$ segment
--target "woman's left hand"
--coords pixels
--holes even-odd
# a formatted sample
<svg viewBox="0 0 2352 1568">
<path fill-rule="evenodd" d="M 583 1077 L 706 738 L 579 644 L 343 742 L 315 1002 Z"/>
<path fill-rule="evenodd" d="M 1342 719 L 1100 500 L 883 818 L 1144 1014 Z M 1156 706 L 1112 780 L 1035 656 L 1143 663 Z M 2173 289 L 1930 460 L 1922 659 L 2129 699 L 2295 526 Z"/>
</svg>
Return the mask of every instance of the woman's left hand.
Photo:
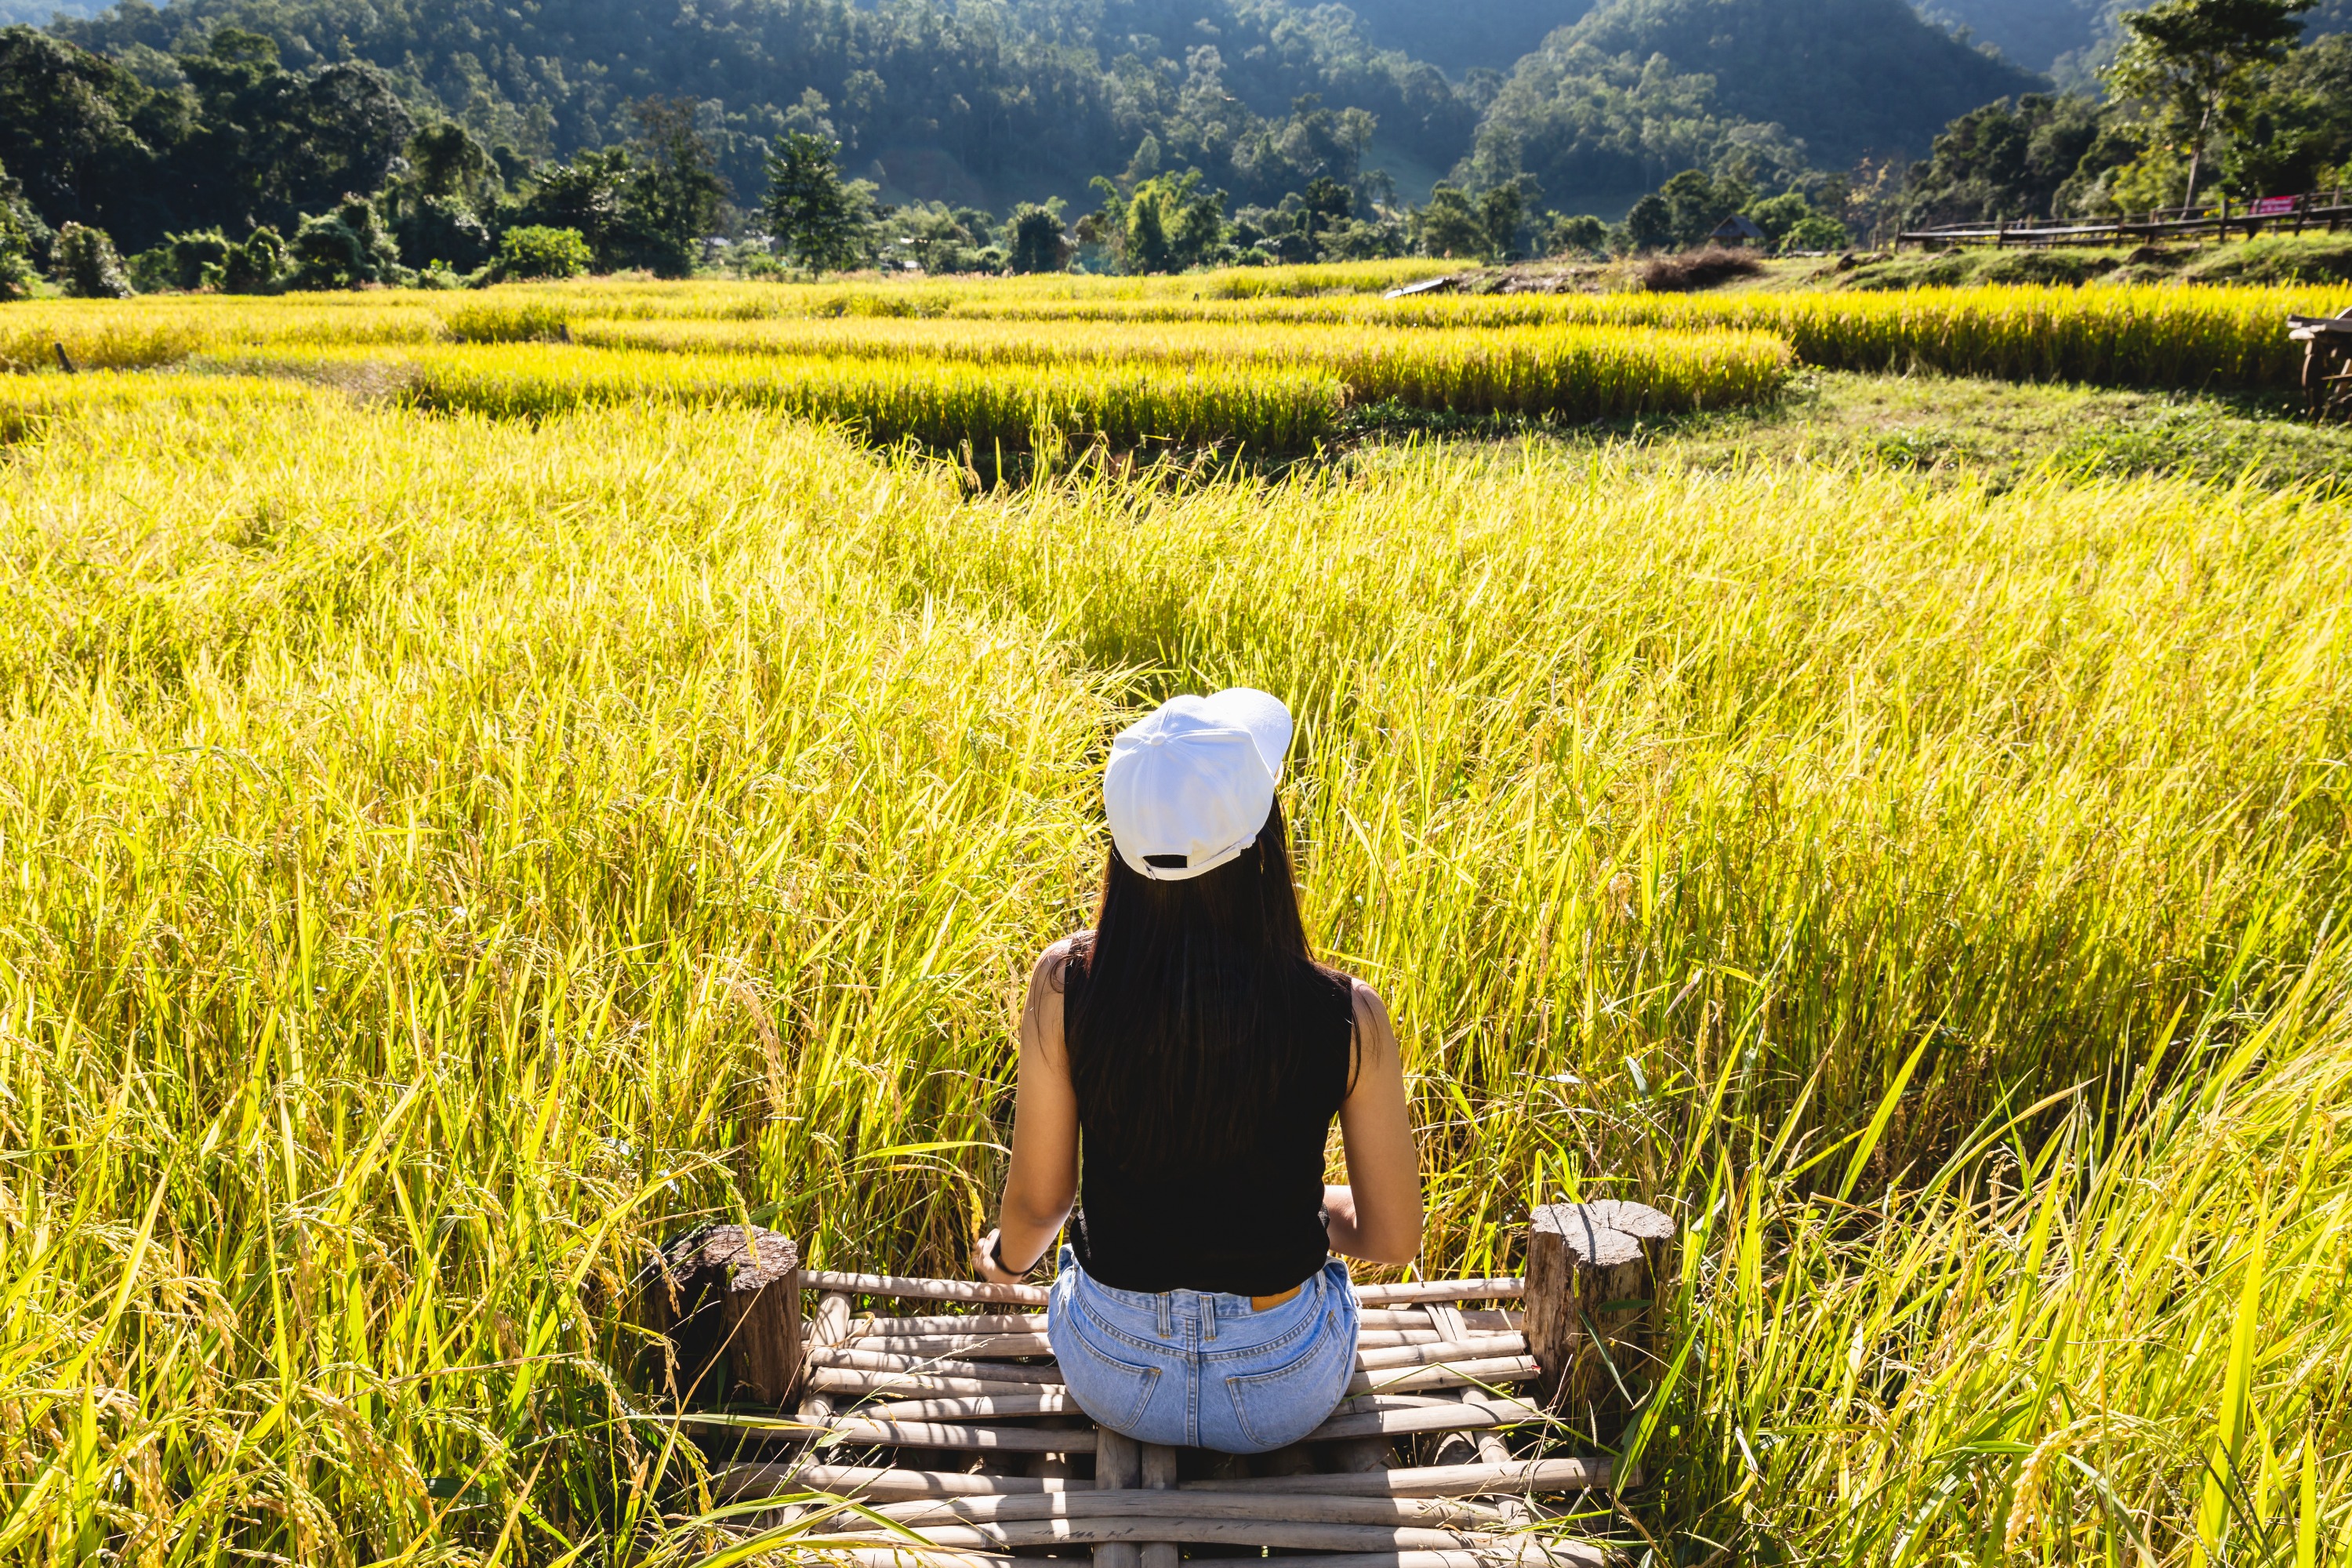
<svg viewBox="0 0 2352 1568">
<path fill-rule="evenodd" d="M 1001 1232 L 992 1228 L 981 1237 L 976 1247 L 973 1262 L 974 1270 L 983 1280 L 999 1285 L 1013 1285 L 1020 1283 L 1023 1278 L 998 1267 L 995 1262 L 995 1249 Z"/>
</svg>

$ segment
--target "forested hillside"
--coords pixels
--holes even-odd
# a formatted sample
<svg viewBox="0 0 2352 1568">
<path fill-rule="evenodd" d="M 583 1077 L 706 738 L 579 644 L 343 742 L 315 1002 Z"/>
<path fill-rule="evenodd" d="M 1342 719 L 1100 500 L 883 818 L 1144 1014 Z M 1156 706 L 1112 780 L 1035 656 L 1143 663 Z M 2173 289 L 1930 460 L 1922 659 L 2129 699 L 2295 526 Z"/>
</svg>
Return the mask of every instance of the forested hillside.
<svg viewBox="0 0 2352 1568">
<path fill-rule="evenodd" d="M 1528 175 L 1551 205 L 1616 213 L 1678 169 L 1712 163 L 1738 147 L 1764 173 L 1843 168 L 1862 155 L 1917 156 L 1948 118 L 2035 83 L 1921 22 L 1902 0 L 1499 0 L 1465 11 L 1415 11 L 1399 0 L 1368 0 L 1360 12 L 1265 0 L 747 0 L 724 7 L 598 0 L 525 7 L 476 0 L 127 0 L 94 19 L 60 21 L 58 35 L 113 58 L 153 89 L 176 89 L 218 28 L 244 28 L 275 40 L 283 67 L 297 74 L 352 58 L 379 67 L 421 121 L 446 116 L 523 159 L 561 158 L 631 135 L 630 104 L 655 96 L 695 99 L 719 170 L 740 198 L 757 195 L 762 153 L 794 129 L 836 138 L 845 171 L 875 181 L 887 195 L 989 206 L 1084 193 L 1092 176 L 1196 169 L 1235 205 L 1271 203 L 1322 176 L 1375 195 L 1388 187 L 1370 171 L 1385 161 L 1421 176 L 1399 182 L 1412 199 L 1476 149 L 1464 174 L 1486 184 Z M 1509 75 L 1470 62 L 1513 59 Z"/>
<path fill-rule="evenodd" d="M 1948 120 L 1986 102 L 2032 89 L 2035 78 L 1969 48 L 1921 19 L 1900 0 L 1609 0 L 1518 62 L 1484 117 L 1475 163 L 1480 179 L 1490 182 L 1525 173 L 1555 202 L 1599 210 L 1619 209 L 1678 170 L 1738 163 L 1753 182 L 1786 183 L 1809 167 L 1840 170 L 1868 155 L 1884 161 L 1921 155 Z"/>
<path fill-rule="evenodd" d="M 163 8 L 129 0 L 100 17 L 60 25 L 60 36 L 118 58 L 156 86 L 177 79 L 172 56 L 199 53 L 212 30 L 233 26 L 272 37 L 289 68 L 305 70 L 350 55 L 382 68 L 409 101 L 462 121 L 479 139 L 535 157 L 562 156 L 629 135 L 628 103 L 649 97 L 689 96 L 706 104 L 704 132 L 738 194 L 757 194 L 761 152 L 789 130 L 816 131 L 841 141 L 845 165 L 896 194 L 990 205 L 1083 191 L 1089 177 L 1143 162 L 1197 166 L 1240 199 L 1277 195 L 1319 174 L 1348 180 L 1370 129 L 1361 120 L 1316 119 L 1293 101 L 1307 95 L 1375 117 L 1385 144 L 1443 169 L 1468 145 L 1477 111 L 1434 68 L 1372 47 L 1344 14 L 1241 0 L 1022 0 L 1011 6 L 905 0 L 751 0 L 723 7 L 612 0 L 517 7 L 488 0 L 186 0 Z"/>
</svg>

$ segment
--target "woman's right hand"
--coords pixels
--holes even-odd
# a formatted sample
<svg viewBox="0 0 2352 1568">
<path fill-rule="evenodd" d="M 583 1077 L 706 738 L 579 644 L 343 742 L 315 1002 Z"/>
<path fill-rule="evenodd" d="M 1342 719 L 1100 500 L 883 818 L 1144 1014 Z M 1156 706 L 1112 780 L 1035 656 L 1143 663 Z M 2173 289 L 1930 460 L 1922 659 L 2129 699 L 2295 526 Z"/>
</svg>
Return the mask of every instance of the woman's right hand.
<svg viewBox="0 0 2352 1568">
<path fill-rule="evenodd" d="M 1014 1285 L 1022 1282 L 1022 1277 L 1010 1273 L 995 1265 L 996 1247 L 1001 1235 L 1000 1229 L 992 1228 L 978 1241 L 973 1260 L 974 1271 L 985 1281 L 1000 1285 Z"/>
</svg>

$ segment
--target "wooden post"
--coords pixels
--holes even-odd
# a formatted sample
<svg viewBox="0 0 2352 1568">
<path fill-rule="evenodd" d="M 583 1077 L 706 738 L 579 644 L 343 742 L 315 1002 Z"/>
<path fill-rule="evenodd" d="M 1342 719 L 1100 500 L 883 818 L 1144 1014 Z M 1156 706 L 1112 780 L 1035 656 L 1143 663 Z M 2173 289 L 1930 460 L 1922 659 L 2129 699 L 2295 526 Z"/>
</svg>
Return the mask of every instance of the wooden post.
<svg viewBox="0 0 2352 1568">
<path fill-rule="evenodd" d="M 1162 1445 L 1140 1444 L 1139 1447 L 1139 1478 L 1142 1489 L 1148 1490 L 1168 1490 L 1176 1488 L 1178 1475 L 1178 1454 L 1175 1448 Z M 1171 1541 L 1145 1542 L 1139 1546 L 1139 1568 L 1179 1568 L 1181 1554 L 1179 1542 Z"/>
<path fill-rule="evenodd" d="M 1140 1479 L 1140 1457 L 1138 1444 L 1133 1439 L 1102 1427 L 1097 1430 L 1095 1486 L 1097 1490 L 1127 1490 L 1138 1489 Z M 1140 1568 L 1140 1546 L 1131 1542 L 1104 1542 L 1093 1547 L 1093 1559 L 1096 1568 Z"/>
<path fill-rule="evenodd" d="M 667 1391 L 682 1405 L 698 1394 L 707 1399 L 717 1390 L 717 1368 L 723 1355 L 731 1384 L 762 1405 L 782 1408 L 798 1387 L 803 1367 L 799 1258 L 795 1243 L 777 1232 L 723 1224 L 704 1228 L 673 1241 L 661 1253 L 642 1294 L 646 1325 L 667 1339 L 674 1363 Z"/>
<path fill-rule="evenodd" d="M 1610 1436 L 1619 1429 L 1657 1364 L 1658 1290 L 1670 1275 L 1667 1259 L 1675 1225 L 1667 1215 L 1643 1205 L 1605 1199 L 1600 1203 L 1539 1206 L 1531 1215 L 1527 1255 L 1526 1337 L 1538 1367 L 1538 1392 L 1548 1405 L 1580 1426 Z"/>
</svg>

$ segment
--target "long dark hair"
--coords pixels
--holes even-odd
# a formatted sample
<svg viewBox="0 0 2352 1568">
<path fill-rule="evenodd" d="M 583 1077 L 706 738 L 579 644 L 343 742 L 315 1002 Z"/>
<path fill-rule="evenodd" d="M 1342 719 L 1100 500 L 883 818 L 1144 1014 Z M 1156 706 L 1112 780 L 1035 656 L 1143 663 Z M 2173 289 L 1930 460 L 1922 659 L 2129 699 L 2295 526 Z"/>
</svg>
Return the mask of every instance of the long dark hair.
<svg viewBox="0 0 2352 1568">
<path fill-rule="evenodd" d="M 1318 1005 L 1325 1021 L 1344 978 L 1315 963 L 1297 900 L 1284 818 L 1277 800 L 1253 846 L 1229 863 L 1195 878 L 1172 882 L 1145 879 L 1110 851 L 1095 931 L 1074 943 L 1066 987 L 1065 1033 L 1073 1084 L 1086 1124 L 1118 1129 L 1118 1145 L 1109 1155 L 1123 1164 L 1150 1166 L 1187 1160 L 1219 1160 L 1247 1152 L 1265 1134 L 1283 1085 L 1315 1068 Z"/>
</svg>

